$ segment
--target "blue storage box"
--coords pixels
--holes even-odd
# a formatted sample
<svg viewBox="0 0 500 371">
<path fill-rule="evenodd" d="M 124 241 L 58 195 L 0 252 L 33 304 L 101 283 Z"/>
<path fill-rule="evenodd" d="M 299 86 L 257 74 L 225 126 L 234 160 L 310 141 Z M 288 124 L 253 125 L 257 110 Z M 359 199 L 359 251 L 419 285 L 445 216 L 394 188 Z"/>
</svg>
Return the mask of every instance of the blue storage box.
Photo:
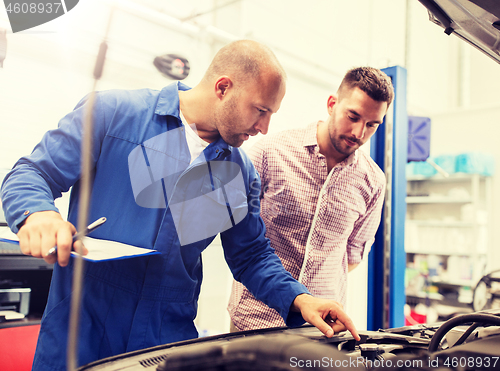
<svg viewBox="0 0 500 371">
<path fill-rule="evenodd" d="M 457 172 L 456 165 L 457 156 L 453 155 L 441 155 L 434 158 L 434 162 L 445 171 L 449 174 L 452 174 Z"/>
<path fill-rule="evenodd" d="M 429 157 L 430 151 L 431 120 L 427 117 L 413 116 L 408 116 L 408 150 L 407 154 L 408 158 L 407 161 L 425 161 Z"/>
<path fill-rule="evenodd" d="M 490 154 L 479 152 L 469 152 L 457 155 L 456 162 L 456 168 L 457 172 L 467 173 L 474 174 L 478 174 L 486 176 L 492 176 L 494 173 L 494 157 Z"/>
<path fill-rule="evenodd" d="M 407 177 L 412 176 L 425 176 L 427 177 L 435 175 L 437 171 L 433 166 L 428 163 L 424 161 L 412 161 L 407 164 L 406 169 L 406 173 Z"/>
</svg>

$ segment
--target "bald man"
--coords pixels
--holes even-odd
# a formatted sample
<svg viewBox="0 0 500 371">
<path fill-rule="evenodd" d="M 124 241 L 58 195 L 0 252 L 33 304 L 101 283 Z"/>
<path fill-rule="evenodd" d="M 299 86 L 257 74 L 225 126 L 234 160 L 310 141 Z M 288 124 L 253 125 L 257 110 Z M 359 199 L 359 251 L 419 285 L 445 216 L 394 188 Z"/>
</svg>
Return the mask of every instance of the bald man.
<svg viewBox="0 0 500 371">
<path fill-rule="evenodd" d="M 315 298 L 284 269 L 265 237 L 264 224 L 259 214 L 260 178 L 247 156 L 238 148 L 249 136 L 267 132 L 271 115 L 278 111 L 285 92 L 285 73 L 273 53 L 267 47 L 252 41 L 240 40 L 223 47 L 214 58 L 201 82 L 191 89 L 180 83 L 173 83 L 160 91 L 145 89 L 132 91 L 116 90 L 97 93 L 93 110 L 94 123 L 92 156 L 93 166 L 93 188 L 89 219 L 106 216 L 108 221 L 91 235 L 95 238 L 110 240 L 155 250 L 160 253 L 145 257 L 86 263 L 78 345 L 78 364 L 82 365 L 101 358 L 166 343 L 194 338 L 198 336 L 194 323 L 202 278 L 201 252 L 220 234 L 226 259 L 235 279 L 241 282 L 258 298 L 277 311 L 289 326 L 298 326 L 307 321 L 318 327 L 326 336 L 347 329 L 359 340 L 355 327 L 337 302 Z M 61 120 L 57 129 L 47 133 L 29 156 L 21 158 L 7 176 L 2 187 L 2 202 L 10 228 L 18 235 L 22 252 L 55 264 L 47 306 L 43 316 L 33 370 L 66 370 L 66 353 L 71 285 L 74 262 L 70 255 L 77 214 L 80 183 L 80 148 L 83 120 L 90 101 L 85 97 L 75 109 Z M 71 187 L 72 191 L 68 221 L 63 219 L 54 205 L 54 200 Z M 57 255 L 47 254 L 52 246 L 57 246 Z"/>
</svg>

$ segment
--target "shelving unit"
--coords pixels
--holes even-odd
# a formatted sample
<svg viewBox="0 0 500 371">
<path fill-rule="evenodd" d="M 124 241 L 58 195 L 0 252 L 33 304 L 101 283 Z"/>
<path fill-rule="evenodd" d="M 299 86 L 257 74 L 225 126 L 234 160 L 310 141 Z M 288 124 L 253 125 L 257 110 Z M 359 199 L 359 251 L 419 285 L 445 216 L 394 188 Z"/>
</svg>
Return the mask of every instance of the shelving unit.
<svg viewBox="0 0 500 371">
<path fill-rule="evenodd" d="M 429 306 L 444 305 L 455 307 L 461 312 L 471 305 L 473 288 L 488 268 L 488 253 L 490 246 L 492 229 L 489 223 L 492 203 L 492 181 L 490 177 L 473 174 L 458 173 L 445 177 L 439 175 L 431 177 L 415 176 L 407 178 L 407 212 L 405 226 L 405 248 L 407 255 L 407 265 L 405 283 L 407 303 L 412 305 L 423 303 Z"/>
</svg>

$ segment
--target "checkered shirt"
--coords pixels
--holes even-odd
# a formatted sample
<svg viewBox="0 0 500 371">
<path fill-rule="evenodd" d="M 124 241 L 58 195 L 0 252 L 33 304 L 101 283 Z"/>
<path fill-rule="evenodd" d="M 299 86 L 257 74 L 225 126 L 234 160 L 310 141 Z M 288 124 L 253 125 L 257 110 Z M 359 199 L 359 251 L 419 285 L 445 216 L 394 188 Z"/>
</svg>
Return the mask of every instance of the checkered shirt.
<svg viewBox="0 0 500 371">
<path fill-rule="evenodd" d="M 362 151 L 358 150 L 336 166 L 328 174 L 326 158 L 319 151 L 317 140 L 317 121 L 302 129 L 295 129 L 267 136 L 250 149 L 249 155 L 261 177 L 261 214 L 266 226 L 266 236 L 287 270 L 306 287 L 314 296 L 338 301 L 345 306 L 346 296 L 348 264 L 356 264 L 361 261 L 365 247 L 369 249 L 373 243 L 380 220 L 385 188 L 385 175 L 370 157 Z M 286 325 L 277 312 L 256 299 L 241 283 L 234 281 L 228 308 L 232 321 L 239 330 L 247 330 Z"/>
</svg>

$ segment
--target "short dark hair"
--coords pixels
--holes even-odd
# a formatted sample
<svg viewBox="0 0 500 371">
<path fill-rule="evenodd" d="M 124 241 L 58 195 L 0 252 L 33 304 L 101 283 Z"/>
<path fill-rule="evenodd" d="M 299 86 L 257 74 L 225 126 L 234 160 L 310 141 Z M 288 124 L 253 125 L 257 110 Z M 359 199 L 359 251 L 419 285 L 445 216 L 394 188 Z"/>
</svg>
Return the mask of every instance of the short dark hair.
<svg viewBox="0 0 500 371">
<path fill-rule="evenodd" d="M 357 87 L 365 92 L 368 96 L 376 101 L 383 102 L 387 102 L 388 107 L 390 105 L 394 97 L 394 91 L 391 78 L 381 70 L 371 67 L 357 67 L 348 71 L 344 77 L 339 87 L 338 91 L 339 99 L 342 99 L 341 95 L 346 92 L 346 88 L 349 91 Z"/>
</svg>

